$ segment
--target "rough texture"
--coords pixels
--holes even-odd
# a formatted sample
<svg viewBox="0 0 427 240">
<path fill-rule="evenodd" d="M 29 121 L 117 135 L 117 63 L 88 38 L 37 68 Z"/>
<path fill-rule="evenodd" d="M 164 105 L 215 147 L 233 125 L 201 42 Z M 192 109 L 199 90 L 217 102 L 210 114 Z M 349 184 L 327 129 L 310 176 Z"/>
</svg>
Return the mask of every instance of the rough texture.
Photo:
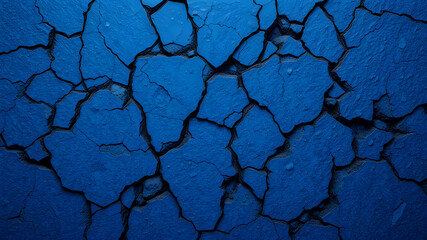
<svg viewBox="0 0 427 240">
<path fill-rule="evenodd" d="M 125 240 L 148 239 L 240 240 L 365 239 L 426 239 L 427 143 L 427 47 L 427 14 L 425 1 L 392 0 L 130 0 L 2 0 L 0 7 L 0 239 L 114 239 Z"/>
</svg>

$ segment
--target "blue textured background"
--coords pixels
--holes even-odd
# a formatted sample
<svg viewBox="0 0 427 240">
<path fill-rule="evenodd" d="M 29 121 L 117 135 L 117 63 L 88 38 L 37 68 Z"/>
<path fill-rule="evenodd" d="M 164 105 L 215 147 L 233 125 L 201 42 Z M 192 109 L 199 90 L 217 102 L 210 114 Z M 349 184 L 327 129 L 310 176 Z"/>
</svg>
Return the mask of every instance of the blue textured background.
<svg viewBox="0 0 427 240">
<path fill-rule="evenodd" d="M 216 0 L 163 1 L 159 0 L 2 0 L 0 4 L 0 239 L 204 239 L 413 239 L 427 239 L 427 126 L 427 2 L 423 0 Z"/>
</svg>

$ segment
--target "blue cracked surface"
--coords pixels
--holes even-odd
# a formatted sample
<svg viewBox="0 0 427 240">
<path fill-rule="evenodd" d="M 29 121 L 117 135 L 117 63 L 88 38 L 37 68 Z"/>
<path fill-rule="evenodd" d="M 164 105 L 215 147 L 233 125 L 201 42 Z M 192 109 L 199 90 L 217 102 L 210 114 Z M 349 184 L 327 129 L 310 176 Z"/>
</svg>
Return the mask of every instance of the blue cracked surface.
<svg viewBox="0 0 427 240">
<path fill-rule="evenodd" d="M 211 240 L 234 239 L 425 239 L 427 220 L 427 159 L 426 144 L 427 140 L 426 7 L 425 1 L 371 0 L 357 1 L 335 0 L 233 0 L 229 1 L 113 0 L 47 0 L 17 1 L 5 0 L 0 3 L 0 160 L 0 239 L 198 239 Z"/>
</svg>

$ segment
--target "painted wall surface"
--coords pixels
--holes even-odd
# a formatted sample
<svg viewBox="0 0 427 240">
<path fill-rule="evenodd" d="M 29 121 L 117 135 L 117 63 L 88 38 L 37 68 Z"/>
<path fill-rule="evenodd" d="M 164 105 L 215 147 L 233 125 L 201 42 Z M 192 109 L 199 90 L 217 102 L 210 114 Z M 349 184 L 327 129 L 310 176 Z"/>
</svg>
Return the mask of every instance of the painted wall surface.
<svg viewBox="0 0 427 240">
<path fill-rule="evenodd" d="M 427 239 L 427 4 L 425 0 L 190 0 L 184 1 L 150 0 L 1 0 L 0 8 L 0 239 L 166 239 L 250 239 L 412 239 Z"/>
</svg>

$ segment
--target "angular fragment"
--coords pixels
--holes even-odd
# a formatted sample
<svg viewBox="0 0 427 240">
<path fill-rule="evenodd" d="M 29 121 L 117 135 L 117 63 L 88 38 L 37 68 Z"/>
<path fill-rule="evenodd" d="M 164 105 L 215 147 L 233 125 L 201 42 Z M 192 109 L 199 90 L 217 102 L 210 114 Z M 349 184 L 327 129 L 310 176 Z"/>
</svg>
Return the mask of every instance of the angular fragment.
<svg viewBox="0 0 427 240">
<path fill-rule="evenodd" d="M 127 239 L 162 239 L 166 240 L 169 239 L 186 240 L 197 239 L 198 234 L 191 223 L 180 217 L 180 209 L 176 202 L 170 193 L 165 193 L 148 202 L 147 206 L 141 207 L 134 207 L 130 214 L 128 223 L 129 227 L 127 234 Z"/>
<path fill-rule="evenodd" d="M 13 83 L 20 82 L 25 83 L 30 77 L 34 75 L 39 74 L 49 69 L 50 65 L 50 60 L 48 55 L 48 51 L 42 48 L 38 48 L 33 50 L 24 49 L 20 49 L 11 53 L 7 54 L 0 55 L 0 78 L 4 78 L 7 79 Z"/>
<path fill-rule="evenodd" d="M 425 81 L 425 66 L 427 62 L 427 48 L 422 47 L 427 40 L 427 24 L 416 22 L 406 17 L 385 13 L 381 17 L 375 16 L 364 10 L 356 10 L 355 20 L 350 29 L 345 35 L 347 45 L 351 48 L 343 62 L 336 71 L 339 77 L 351 87 L 352 91 L 340 101 L 340 115 L 347 119 L 361 118 L 371 120 L 373 116 L 373 103 L 383 96 L 388 96 L 389 100 L 387 103 L 391 117 L 401 117 L 411 112 L 418 106 L 427 102 L 427 81 Z"/>
<path fill-rule="evenodd" d="M 338 39 L 338 35 L 334 26 L 332 22 L 328 19 L 326 15 L 320 7 L 316 7 L 314 11 L 310 14 L 305 24 L 305 26 L 301 40 L 304 42 L 306 47 L 316 56 L 323 57 L 332 62 L 337 62 L 344 51 L 344 49 Z"/>
<path fill-rule="evenodd" d="M 259 12 L 260 29 L 263 30 L 267 30 L 274 22 L 277 16 L 276 5 L 275 1 L 273 0 L 254 0 L 254 2 L 258 5 L 262 5 L 262 6 Z"/>
<path fill-rule="evenodd" d="M 380 130 L 375 128 L 370 134 L 363 139 L 358 139 L 357 142 L 357 156 L 360 158 L 366 158 L 374 160 L 380 160 L 380 154 L 383 150 L 383 146 L 390 141 L 393 137 L 391 133 L 383 131 Z"/>
<path fill-rule="evenodd" d="M 249 104 L 245 91 L 241 88 L 239 86 L 237 77 L 233 76 L 221 76 L 221 75 L 208 82 L 207 92 L 200 106 L 197 118 L 206 119 L 228 127 L 232 127 L 236 121 L 240 119 L 242 115 L 243 108 Z"/>
<path fill-rule="evenodd" d="M 237 155 L 241 168 L 252 167 L 258 169 L 263 168 L 264 164 L 268 158 L 276 152 L 277 148 L 283 145 L 285 141 L 285 137 L 281 133 L 271 114 L 255 105 L 247 114 L 239 124 L 237 125 L 236 130 L 237 137 L 232 144 L 232 148 Z"/>
<path fill-rule="evenodd" d="M 328 189 L 332 174 L 333 159 L 339 163 L 348 163 L 353 159 L 354 155 L 351 146 L 352 138 L 350 130 L 345 128 L 338 122 L 328 115 L 324 115 L 314 126 L 310 125 L 304 126 L 291 136 L 290 141 L 291 155 L 285 158 L 279 158 L 273 159 L 267 164 L 267 168 L 271 171 L 268 178 L 268 184 L 269 188 L 266 192 L 263 213 L 275 219 L 290 220 L 296 218 L 305 210 L 311 209 L 319 204 L 328 197 Z"/>
<path fill-rule="evenodd" d="M 96 1 L 92 4 L 91 8 L 87 14 L 87 17 L 84 31 L 82 37 L 83 43 L 83 47 L 81 51 L 81 69 L 82 75 L 85 80 L 92 80 L 92 86 L 97 86 L 104 83 L 105 77 L 111 79 L 116 82 L 126 85 L 128 84 L 130 71 L 119 59 L 111 50 L 106 47 L 104 36 L 100 32 L 99 28 L 101 24 L 100 17 L 101 6 L 106 0 L 102 1 Z M 106 27 L 112 25 L 109 21 L 102 24 Z M 116 30 L 126 28 L 115 27 Z M 123 44 L 127 41 L 118 41 Z M 123 35 L 119 34 L 119 35 L 122 39 Z M 137 37 L 136 33 L 133 38 Z M 130 45 L 124 44 L 127 45 L 130 49 Z M 116 5 L 113 3 L 112 7 Z M 128 12 L 131 8 L 129 6 Z M 143 12 L 142 6 L 140 6 Z M 135 55 L 138 54 L 134 52 Z"/>
<path fill-rule="evenodd" d="M 339 32 L 344 32 L 350 24 L 353 19 L 353 15 L 356 7 L 360 6 L 360 1 L 346 0 L 330 0 L 325 3 L 324 7 L 327 12 L 333 17 L 334 23 L 337 28 Z M 365 2 L 365 8 L 366 6 L 366 0 Z"/>
<path fill-rule="evenodd" d="M 65 96 L 61 101 L 56 104 L 56 110 L 53 125 L 54 126 L 65 128 L 69 128 L 71 124 L 71 120 L 75 117 L 77 104 L 87 96 L 87 94 L 82 92 L 72 91 L 69 95 Z"/>
<path fill-rule="evenodd" d="M 286 16 L 290 21 L 294 21 L 303 22 L 308 13 L 312 10 L 316 3 L 323 1 L 321 0 L 307 0 L 302 3 L 298 0 L 279 0 L 281 1 L 277 1 L 277 6 L 279 15 Z"/>
<path fill-rule="evenodd" d="M 252 69 L 243 73 L 242 77 L 244 85 L 248 92 L 250 98 L 254 99 L 262 106 L 266 106 L 272 113 L 276 121 L 280 126 L 281 130 L 286 133 L 291 131 L 295 125 L 311 121 L 317 117 L 321 111 L 323 104 L 324 94 L 333 84 L 328 72 L 328 65 L 325 61 L 317 60 L 308 55 L 304 55 L 297 60 L 280 63 L 279 57 L 275 56 L 259 68 Z"/>
<path fill-rule="evenodd" d="M 386 150 L 385 154 L 389 156 L 391 163 L 398 173 L 399 177 L 407 179 L 413 179 L 420 182 L 425 180 L 427 177 L 426 173 L 427 171 L 427 157 L 425 149 L 425 144 L 427 141 L 427 126 L 426 128 L 427 119 L 426 110 L 420 107 L 400 122 L 397 126 L 398 130 L 408 133 L 396 138 Z"/>
<path fill-rule="evenodd" d="M 52 154 L 51 163 L 60 177 L 64 186 L 73 190 L 82 191 L 89 200 L 101 206 L 105 206 L 118 199 L 120 194 L 124 187 L 133 183 L 146 176 L 155 174 L 157 162 L 153 155 L 147 150 L 148 146 L 140 134 L 142 115 L 135 103 L 132 102 L 122 109 L 124 102 L 107 90 L 100 90 L 81 106 L 80 115 L 71 131 L 55 131 L 45 138 L 45 146 Z"/>
<path fill-rule="evenodd" d="M 359 170 L 344 178 L 341 189 L 338 193 L 338 200 L 341 204 L 324 217 L 324 220 L 340 228 L 340 234 L 343 239 L 418 239 L 425 234 L 425 226 L 427 222 L 427 218 L 426 214 L 427 208 L 426 202 L 427 198 L 421 187 L 412 182 L 404 181 L 399 181 L 391 169 L 386 162 L 366 162 Z"/>
<path fill-rule="evenodd" d="M 38 102 L 43 102 L 48 104 L 53 105 L 70 92 L 72 88 L 72 84 L 66 82 L 59 79 L 54 75 L 52 71 L 48 71 L 44 73 L 35 77 L 27 88 L 26 93 L 28 96 Z"/>
<path fill-rule="evenodd" d="M 43 17 L 44 22 L 48 23 L 54 27 L 56 31 L 62 32 L 69 35 L 79 32 L 83 30 L 84 14 L 88 10 L 88 5 L 92 0 L 71 0 L 66 1 L 58 0 L 36 0 L 35 4 Z"/>
<path fill-rule="evenodd" d="M 89 228 L 86 233 L 87 239 L 90 240 L 95 240 L 100 239 L 98 240 L 111 239 L 119 239 L 121 235 L 124 230 L 124 226 L 122 220 L 121 209 L 122 207 L 120 203 L 121 202 L 117 202 L 104 209 L 97 211 L 92 217 L 91 224 Z"/>
<path fill-rule="evenodd" d="M 45 150 L 41 142 L 41 140 L 38 140 L 35 142 L 24 151 L 28 154 L 28 155 L 30 159 L 35 159 L 33 160 L 39 161 L 49 156 L 47 152 Z"/>
<path fill-rule="evenodd" d="M 178 141 L 182 130 L 183 122 L 191 112 L 195 111 L 202 96 L 202 93 L 205 87 L 202 75 L 204 69 L 206 65 L 201 59 L 196 57 L 190 58 L 186 58 L 177 56 L 173 57 L 160 56 L 156 56 L 151 58 L 140 58 L 137 62 L 132 85 L 133 95 L 138 102 L 142 105 L 147 118 L 147 125 L 148 133 L 151 137 L 151 142 L 157 151 L 160 151 L 166 143 Z"/>
<path fill-rule="evenodd" d="M 187 11 L 185 4 L 176 2 L 168 2 L 157 11 L 151 15 L 152 20 L 158 33 L 164 49 L 170 53 L 174 53 L 178 52 L 186 47 L 192 43 L 193 37 L 193 28 L 191 23 L 188 18 Z"/>
<path fill-rule="evenodd" d="M 267 59 L 273 55 L 278 49 L 276 45 L 269 41 L 266 46 L 265 49 L 262 59 L 262 61 L 266 60 Z"/>
<path fill-rule="evenodd" d="M 303 29 L 304 25 L 300 24 L 292 23 L 290 24 L 290 28 L 294 33 L 299 34 Z"/>
<path fill-rule="evenodd" d="M 226 148 L 231 137 L 231 133 L 227 129 L 219 127 L 211 123 L 193 119 L 189 123 L 189 133 L 192 138 L 180 148 L 176 148 L 170 151 L 165 155 L 161 157 L 161 171 L 164 178 L 169 184 L 171 191 L 177 198 L 177 200 L 182 209 L 182 215 L 187 219 L 193 222 L 195 226 L 198 230 L 212 230 L 221 215 L 221 208 L 220 204 L 224 191 L 221 187 L 225 177 L 234 175 L 235 171 L 232 165 L 232 156 L 230 151 Z M 197 197 L 194 197 L 194 193 L 197 193 Z"/>
<path fill-rule="evenodd" d="M 218 230 L 226 232 L 230 232 L 232 229 L 241 225 L 247 224 L 253 221 L 259 216 L 261 208 L 261 203 L 257 201 L 257 200 L 249 190 L 242 185 L 238 185 L 233 194 L 227 198 L 224 202 L 224 214 L 217 228 Z"/>
<path fill-rule="evenodd" d="M 89 212 L 89 206 L 81 194 L 66 191 L 62 187 L 58 179 L 53 171 L 32 166 L 21 161 L 18 154 L 14 152 L 7 152 L 4 148 L 0 148 L 0 158 L 1 166 L 0 175 L 2 199 L 0 202 L 0 231 L 3 237 L 10 239 L 58 239 L 59 236 L 64 239 L 84 239 L 84 233 L 86 224 L 90 217 Z"/>
<path fill-rule="evenodd" d="M 79 53 L 82 47 L 82 42 L 80 37 L 76 37 L 69 39 L 60 35 L 56 35 L 52 55 L 54 59 L 52 62 L 52 70 L 55 71 L 56 75 L 62 79 L 69 81 L 76 85 L 80 83 L 82 79 L 81 74 L 79 68 L 80 55 Z"/>
<path fill-rule="evenodd" d="M 387 12 L 392 12 L 396 14 L 402 15 L 403 14 L 408 15 L 417 20 L 426 21 L 427 17 L 425 10 L 426 2 L 422 0 L 405 0 L 407 1 L 401 0 L 364 0 L 364 7 L 375 13 L 380 14 Z"/>
<path fill-rule="evenodd" d="M 16 100 L 14 107 L 10 109 L 7 113 L 2 113 L 0 116 L 0 130 L 3 130 L 2 134 L 7 146 L 11 146 L 16 145 L 26 147 L 32 144 L 39 137 L 46 134 L 50 131 L 49 120 L 53 110 L 45 104 L 37 104 L 31 103 L 27 98 L 23 97 Z"/>
<path fill-rule="evenodd" d="M 99 21 L 98 30 L 105 42 L 105 44 L 122 61 L 127 65 L 133 62 L 136 55 L 154 45 L 158 37 L 154 29 L 151 25 L 147 14 L 141 4 L 140 0 L 124 0 L 120 1 L 108 0 L 99 1 Z M 95 11 L 98 1 L 91 6 Z"/>
<path fill-rule="evenodd" d="M 143 186 L 144 186 L 143 189 L 142 195 L 144 198 L 148 198 L 153 197 L 162 189 L 163 185 L 162 181 L 160 177 L 152 177 L 154 178 L 150 178 L 144 181 Z"/>
<path fill-rule="evenodd" d="M 268 174 L 264 171 L 260 171 L 250 168 L 248 168 L 244 170 L 242 177 L 244 182 L 249 185 L 249 186 L 253 191 L 256 196 L 260 199 L 264 199 L 264 194 L 267 189 L 267 183 L 266 179 Z"/>
<path fill-rule="evenodd" d="M 287 37 L 285 41 L 284 41 L 279 53 L 281 55 L 291 55 L 296 57 L 300 57 L 301 55 L 305 53 L 305 50 L 300 42 L 291 37 Z"/>
<path fill-rule="evenodd" d="M 240 44 L 242 40 L 258 29 L 258 24 L 257 13 L 261 6 L 256 5 L 254 1 L 226 0 L 213 1 L 195 0 L 188 0 L 188 12 L 199 29 L 197 35 L 197 52 L 205 59 L 216 68 L 223 64 L 230 56 Z"/>
<path fill-rule="evenodd" d="M 339 234 L 338 233 L 338 229 L 332 226 L 327 226 L 307 223 L 297 232 L 295 236 L 295 240 L 310 240 L 314 239 L 331 240 L 340 240 Z"/>
<path fill-rule="evenodd" d="M 49 41 L 49 35 L 51 28 L 42 22 L 42 18 L 39 13 L 33 1 L 0 1 L 0 14 L 1 30 L 2 34 L 0 36 L 0 53 L 11 51 L 21 46 L 25 46 L 29 47 L 39 45 L 43 45 L 47 46 Z"/>
<path fill-rule="evenodd" d="M 233 55 L 233 58 L 240 62 L 242 65 L 249 66 L 256 62 L 258 59 L 263 49 L 264 42 L 265 36 L 265 32 L 261 31 L 260 31 L 243 42 Z"/>
</svg>

